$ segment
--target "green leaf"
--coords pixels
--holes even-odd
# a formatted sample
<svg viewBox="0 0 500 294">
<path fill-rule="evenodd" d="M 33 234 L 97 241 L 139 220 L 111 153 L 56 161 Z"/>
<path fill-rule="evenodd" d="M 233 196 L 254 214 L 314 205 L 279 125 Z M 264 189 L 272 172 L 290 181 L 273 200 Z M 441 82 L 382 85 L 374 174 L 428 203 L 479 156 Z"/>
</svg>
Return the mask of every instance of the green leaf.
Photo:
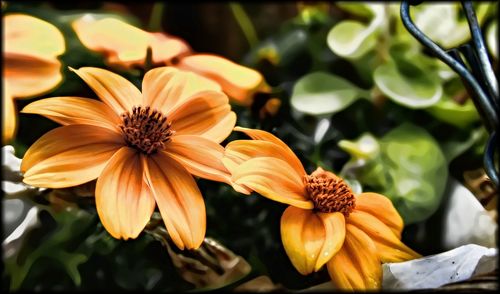
<svg viewBox="0 0 500 294">
<path fill-rule="evenodd" d="M 362 142 L 366 142 L 371 136 L 365 134 L 358 140 L 349 143 L 343 142 L 338 145 L 351 154 L 352 158 L 342 169 L 341 174 L 353 176 L 364 185 L 363 191 L 370 191 L 366 186 L 373 190 L 386 196 L 391 200 L 404 220 L 405 224 L 409 224 L 423 221 L 432 215 L 440 205 L 448 176 L 447 161 L 438 144 L 428 132 L 421 128 L 409 123 L 405 123 L 391 131 L 378 141 L 380 152 L 362 152 Z M 377 146 L 372 143 L 368 146 Z M 370 149 L 376 150 L 376 148 L 365 148 Z"/>
<path fill-rule="evenodd" d="M 467 137 L 463 138 L 459 138 L 451 140 L 445 142 L 441 142 L 441 147 L 448 163 L 468 150 L 474 146 L 474 145 L 483 147 L 488 137 L 486 130 L 482 127 L 478 128 L 473 130 L 469 133 Z"/>
<path fill-rule="evenodd" d="M 35 245 L 29 242 L 25 242 L 22 246 L 30 249 L 20 250 L 8 257 L 5 261 L 6 271 L 11 278 L 10 285 L 10 290 L 15 290 L 20 287 L 28 274 L 33 269 L 42 258 L 49 258 L 63 268 L 76 286 L 81 285 L 81 277 L 77 266 L 87 261 L 88 254 L 75 250 L 68 250 L 67 247 L 74 237 L 84 233 L 86 229 L 94 223 L 94 217 L 86 211 L 77 209 L 70 207 L 58 212 L 54 211 L 50 206 L 38 206 L 37 218 L 40 218 L 41 212 L 46 211 L 51 215 L 57 224 L 56 230 L 47 235 L 42 242 Z M 26 257 L 22 258 L 18 255 L 25 251 Z"/>
<path fill-rule="evenodd" d="M 374 73 L 374 79 L 375 83 L 382 92 L 395 102 L 404 106 L 411 108 L 425 108 L 437 103 L 441 97 L 443 92 L 443 88 L 437 75 L 433 74 L 408 61 L 399 58 L 397 61 L 390 61 L 377 67 Z"/>
<path fill-rule="evenodd" d="M 367 94 L 365 91 L 357 87 L 350 82 L 338 76 L 322 72 L 315 72 L 305 76 L 298 80 L 293 89 L 291 100 L 292 106 L 299 111 L 305 113 L 315 115 L 332 114 L 343 110 L 360 97 Z"/>
<path fill-rule="evenodd" d="M 413 14 L 416 26 L 428 37 L 442 46 L 446 48 L 449 48 L 457 46 L 467 41 L 470 37 L 470 33 L 468 24 L 466 18 L 460 14 L 462 8 L 459 3 L 433 3 L 420 5 Z M 487 13 L 490 3 L 482 3 L 474 7 L 479 24 L 481 25 Z"/>
<path fill-rule="evenodd" d="M 378 35 L 378 33 L 383 27 L 385 20 L 384 6 L 380 4 L 374 4 L 372 5 L 367 5 L 367 9 L 369 9 L 373 17 L 368 25 L 358 21 L 350 20 L 341 21 L 329 31 L 327 38 L 327 44 L 334 53 L 342 57 L 352 59 L 358 59 L 375 47 Z"/>
<path fill-rule="evenodd" d="M 386 194 L 393 202 L 407 224 L 421 221 L 426 219 L 436 211 L 441 201 L 448 175 L 446 159 L 438 144 L 430 134 L 422 128 L 406 123 L 386 134 L 380 141 L 385 165 L 392 183 L 387 187 Z"/>
<path fill-rule="evenodd" d="M 473 123 L 479 120 L 479 115 L 471 99 L 469 99 L 462 105 L 457 103 L 447 96 L 443 96 L 443 98 L 434 105 L 426 109 L 432 115 L 440 120 L 458 127 L 463 129 L 468 127 Z"/>
<path fill-rule="evenodd" d="M 374 47 L 376 43 L 376 37 L 372 34 L 374 30 L 369 30 L 367 26 L 357 21 L 347 20 L 341 22 L 332 28 L 327 37 L 327 41 L 329 46 L 334 53 L 342 57 L 356 59 L 362 56 Z"/>
</svg>

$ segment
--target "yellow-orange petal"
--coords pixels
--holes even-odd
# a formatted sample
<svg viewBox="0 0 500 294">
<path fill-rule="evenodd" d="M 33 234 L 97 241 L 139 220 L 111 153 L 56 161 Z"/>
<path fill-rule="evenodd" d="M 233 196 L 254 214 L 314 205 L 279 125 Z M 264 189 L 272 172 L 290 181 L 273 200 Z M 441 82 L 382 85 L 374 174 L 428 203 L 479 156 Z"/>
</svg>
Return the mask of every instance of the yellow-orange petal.
<svg viewBox="0 0 500 294">
<path fill-rule="evenodd" d="M 78 69 L 69 68 L 73 71 L 85 81 L 89 87 L 90 86 L 100 99 L 109 106 L 119 115 L 126 111 L 130 111 L 133 107 L 133 106 L 142 105 L 142 95 L 138 88 L 127 80 L 119 75 L 105 69 L 90 67 L 83 67 Z"/>
<path fill-rule="evenodd" d="M 235 63 L 225 58 L 216 55 L 208 54 L 195 54 L 182 58 L 177 66 L 182 69 L 195 72 L 215 81 L 221 85 L 224 92 L 228 94 L 235 101 L 242 105 L 247 106 L 251 105 L 253 99 L 252 95 L 264 85 L 264 79 L 260 73 L 252 69 Z"/>
<path fill-rule="evenodd" d="M 313 203 L 307 197 L 302 180 L 291 167 L 288 163 L 280 159 L 269 157 L 259 157 L 247 161 L 239 166 L 232 175 L 233 181 L 237 184 L 249 188 L 265 197 L 275 201 L 288 204 L 299 208 L 310 209 L 314 207 Z"/>
<path fill-rule="evenodd" d="M 360 290 L 377 290 L 381 288 L 382 270 L 380 260 L 377 254 L 376 248 L 369 236 L 359 229 L 346 223 L 346 234 L 344 244 L 342 248 L 327 264 L 327 268 L 330 276 L 335 285 L 340 289 L 345 291 Z"/>
<path fill-rule="evenodd" d="M 3 72 L 5 83 L 9 84 L 9 91 L 13 98 L 29 98 L 50 91 L 62 81 L 61 64 L 56 58 L 47 58 L 37 57 L 10 52 L 6 52 L 4 55 L 4 63 Z"/>
<path fill-rule="evenodd" d="M 281 237 L 286 252 L 295 268 L 303 275 L 305 275 L 316 272 L 340 250 L 344 241 L 345 233 L 345 227 L 344 216 L 340 213 L 318 214 L 310 210 L 306 210 L 290 206 L 284 212 L 281 218 Z"/>
<path fill-rule="evenodd" d="M 403 221 L 401 217 L 390 200 L 386 197 L 380 194 L 369 192 L 359 194 L 356 198 L 356 209 L 370 214 L 377 218 L 389 227 L 394 233 L 398 238 L 401 238 L 401 233 L 404 227 Z"/>
<path fill-rule="evenodd" d="M 388 226 L 374 216 L 368 213 L 362 211 L 354 210 L 347 219 L 347 223 L 352 225 L 358 228 L 367 234 L 373 241 L 376 247 L 382 262 L 397 262 L 409 260 L 420 257 L 420 255 L 402 243 L 399 239 Z"/>
<path fill-rule="evenodd" d="M 88 14 L 72 22 L 72 26 L 83 45 L 91 50 L 105 53 L 107 57 L 107 61 L 113 64 L 120 64 L 126 66 L 130 66 L 134 64 L 143 64 L 145 59 L 148 46 L 150 47 L 155 38 L 147 32 L 115 18 L 105 18 L 98 21 Z"/>
<path fill-rule="evenodd" d="M 229 136 L 236 122 L 236 115 L 232 111 L 226 95 L 221 92 L 211 91 L 203 91 L 195 94 L 186 102 L 181 104 L 176 108 L 172 109 L 167 115 L 172 124 L 172 129 L 179 135 L 197 135 L 214 141 L 219 143 Z"/>
<path fill-rule="evenodd" d="M 281 156 L 288 158 L 286 161 L 290 163 L 299 174 L 305 175 L 306 173 L 302 164 L 298 158 L 286 143 L 285 143 L 280 139 L 274 135 L 266 131 L 254 129 L 239 127 L 235 127 L 233 130 L 243 132 L 254 140 L 261 140 L 271 142 L 277 144 L 283 148 L 283 153 Z"/>
<path fill-rule="evenodd" d="M 195 249 L 199 247 L 204 240 L 206 228 L 206 216 L 204 200 L 194 180 L 187 170 L 174 160 L 163 153 L 157 153 L 147 160 L 146 176 L 146 180 L 153 194 L 169 234 L 176 246 L 181 249 Z"/>
<path fill-rule="evenodd" d="M 42 115 L 63 125 L 80 124 L 86 124 L 109 128 L 109 129 L 119 132 L 118 124 L 122 123 L 120 119 L 112 109 L 102 102 L 93 99 L 77 97 L 54 97 L 39 100 L 29 104 L 20 112 Z"/>
<path fill-rule="evenodd" d="M 168 115 L 171 111 L 187 101 L 193 95 L 207 90 L 220 91 L 220 86 L 216 83 L 201 76 L 188 72 L 181 71 L 172 67 L 161 67 L 150 70 L 146 73 L 143 80 L 142 89 L 145 105 L 150 105 L 152 108 L 157 109 Z"/>
<path fill-rule="evenodd" d="M 158 64 L 169 64 L 173 58 L 181 58 L 187 54 L 191 53 L 191 48 L 186 42 L 181 39 L 176 37 L 170 36 L 164 33 L 150 33 L 153 38 L 151 43 L 152 53 L 152 57 L 153 63 Z"/>
<path fill-rule="evenodd" d="M 24 182 L 34 186 L 52 188 L 59 188 L 75 186 L 96 179 L 104 168 L 107 162 L 120 147 L 124 145 L 123 138 L 115 132 L 105 128 L 88 125 L 69 125 L 54 129 L 45 134 L 30 147 L 25 154 L 21 164 L 21 170 L 24 174 Z"/>
<path fill-rule="evenodd" d="M 120 20 L 112 18 L 107 18 L 99 20 L 94 19 L 90 15 L 86 15 L 73 22 L 72 26 L 81 42 L 91 50 L 104 53 L 108 63 L 126 68 L 136 65 L 140 66 L 144 66 L 148 47 L 152 49 L 152 60 L 154 64 L 169 64 L 173 58 L 178 58 L 190 53 L 191 49 L 187 43 L 178 38 L 170 36 L 164 33 L 151 33 L 140 29 Z"/>
<path fill-rule="evenodd" d="M 4 80 L 4 92 L 2 96 L 2 111 L 3 115 L 2 120 L 2 146 L 8 144 L 12 140 L 17 129 L 17 116 L 13 99 L 7 86 Z"/>
<path fill-rule="evenodd" d="M 148 186 L 143 179 L 143 166 L 142 159 L 143 155 L 128 147 L 124 146 L 113 155 L 97 180 L 95 193 L 96 207 L 100 220 L 107 231 L 114 237 L 118 239 L 122 238 L 126 240 L 130 238 L 134 239 L 140 234 L 150 219 L 155 207 L 155 201 Z"/>
<path fill-rule="evenodd" d="M 174 135 L 163 152 L 167 154 L 183 165 L 189 172 L 197 176 L 208 179 L 227 183 L 231 185 L 231 177 L 229 173 L 222 163 L 221 160 L 225 149 L 220 145 L 203 137 L 190 135 Z"/>
<path fill-rule="evenodd" d="M 298 177 L 302 178 L 306 174 L 301 164 L 299 169 L 297 164 L 293 165 L 288 154 L 287 150 L 280 145 L 271 142 L 260 140 L 235 140 L 226 145 L 223 162 L 228 170 L 232 172 L 242 163 L 253 158 L 264 157 L 274 157 L 285 161 L 290 164 L 295 171 Z"/>
<path fill-rule="evenodd" d="M 65 42 L 62 33 L 53 25 L 43 20 L 29 15 L 16 13 L 7 15 L 3 17 L 4 31 L 4 52 L 11 52 L 35 57 L 48 58 L 53 58 L 65 52 Z"/>
</svg>

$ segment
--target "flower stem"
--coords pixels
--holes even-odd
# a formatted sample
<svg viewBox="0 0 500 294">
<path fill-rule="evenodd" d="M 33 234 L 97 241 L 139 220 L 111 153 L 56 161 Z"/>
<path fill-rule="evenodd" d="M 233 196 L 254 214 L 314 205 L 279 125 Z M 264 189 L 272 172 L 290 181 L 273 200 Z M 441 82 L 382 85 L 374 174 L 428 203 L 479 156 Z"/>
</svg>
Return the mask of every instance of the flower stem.
<svg viewBox="0 0 500 294">
<path fill-rule="evenodd" d="M 231 2 L 229 4 L 232 12 L 235 18 L 243 32 L 251 48 L 252 47 L 256 46 L 258 42 L 258 38 L 254 27 L 250 19 L 247 14 L 243 8 L 240 3 Z"/>
<path fill-rule="evenodd" d="M 164 2 L 155 2 L 152 9 L 150 17 L 148 26 L 148 30 L 153 31 L 160 31 L 161 29 L 161 22 L 165 6 Z"/>
</svg>

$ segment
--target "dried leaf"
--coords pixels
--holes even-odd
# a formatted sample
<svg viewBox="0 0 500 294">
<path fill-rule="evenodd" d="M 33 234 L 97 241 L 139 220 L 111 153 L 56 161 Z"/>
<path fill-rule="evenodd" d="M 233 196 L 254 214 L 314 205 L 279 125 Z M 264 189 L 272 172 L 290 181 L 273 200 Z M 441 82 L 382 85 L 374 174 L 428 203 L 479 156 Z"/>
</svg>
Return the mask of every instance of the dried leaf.
<svg viewBox="0 0 500 294">
<path fill-rule="evenodd" d="M 210 290 L 220 288 L 231 284 L 239 280 L 247 275 L 251 271 L 251 267 L 247 261 L 240 256 L 236 255 L 231 251 L 213 239 L 206 237 L 200 247 L 195 250 L 189 250 L 179 251 L 173 244 L 165 227 L 158 213 L 154 213 L 152 219 L 144 231 L 153 236 L 156 240 L 160 241 L 167 250 L 176 269 L 183 279 L 195 285 L 197 290 Z"/>
</svg>

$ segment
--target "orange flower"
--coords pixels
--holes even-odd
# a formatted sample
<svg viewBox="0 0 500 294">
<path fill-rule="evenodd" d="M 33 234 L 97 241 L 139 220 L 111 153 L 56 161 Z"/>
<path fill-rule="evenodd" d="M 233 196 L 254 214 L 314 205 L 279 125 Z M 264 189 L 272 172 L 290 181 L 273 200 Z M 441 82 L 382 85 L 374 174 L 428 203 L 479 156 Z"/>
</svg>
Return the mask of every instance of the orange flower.
<svg viewBox="0 0 500 294">
<path fill-rule="evenodd" d="M 182 40 L 163 33 L 152 33 L 142 30 L 117 19 L 109 18 L 98 20 L 93 19 L 89 16 L 85 16 L 75 21 L 72 25 L 82 43 L 91 50 L 102 52 L 106 55 L 108 63 L 128 68 L 135 65 L 144 66 L 146 58 L 147 48 L 150 47 L 152 52 L 152 60 L 154 64 L 174 66 L 184 70 L 195 72 L 218 83 L 226 94 L 234 101 L 242 105 L 249 106 L 253 100 L 253 94 L 258 91 L 269 91 L 269 87 L 265 82 L 261 74 L 255 70 L 242 66 L 222 57 L 211 54 L 192 54 L 190 47 Z"/>
<path fill-rule="evenodd" d="M 221 161 L 224 149 L 218 143 L 224 140 L 231 132 L 237 117 L 232 111 L 226 95 L 218 91 L 213 82 L 195 74 L 181 71 L 171 67 L 159 67 L 147 72 L 142 83 L 142 93 L 131 83 L 122 77 L 109 71 L 97 68 L 85 67 L 74 71 L 91 87 L 103 102 L 92 99 L 76 97 L 59 97 L 43 99 L 27 105 L 22 112 L 40 114 L 64 125 L 45 134 L 28 149 L 22 161 L 21 170 L 24 174 L 24 182 L 34 186 L 56 188 L 75 186 L 97 178 L 95 197 L 98 215 L 107 231 L 115 238 L 136 238 L 146 225 L 157 204 L 167 229 L 174 243 L 181 249 L 199 247 L 205 237 L 206 219 L 204 200 L 191 174 L 212 180 L 230 183 L 230 176 Z"/>
<path fill-rule="evenodd" d="M 3 93 L 2 97 L 3 115 L 3 132 L 2 137 L 3 145 L 7 143 L 14 137 L 17 127 L 17 118 L 13 98 L 30 98 L 49 91 L 62 81 L 61 64 L 56 57 L 65 52 L 65 44 L 63 36 L 55 26 L 43 20 L 25 14 L 11 14 L 4 16 L 4 42 Z"/>
<path fill-rule="evenodd" d="M 238 140 L 229 143 L 226 147 L 223 163 L 231 173 L 234 182 L 250 191 L 254 191 L 270 199 L 291 205 L 284 211 L 281 220 L 281 237 L 286 252 L 295 268 L 303 275 L 318 271 L 326 264 L 330 276 L 337 287 L 347 290 L 379 289 L 381 284 L 381 262 L 400 262 L 420 256 L 400 241 L 403 224 L 402 219 L 388 198 L 375 193 L 363 193 L 355 196 L 349 186 L 340 178 L 334 174 L 319 168 L 309 175 L 305 171 L 300 161 L 286 144 L 268 132 L 237 127 L 235 130 L 244 132 L 254 140 Z"/>
</svg>

